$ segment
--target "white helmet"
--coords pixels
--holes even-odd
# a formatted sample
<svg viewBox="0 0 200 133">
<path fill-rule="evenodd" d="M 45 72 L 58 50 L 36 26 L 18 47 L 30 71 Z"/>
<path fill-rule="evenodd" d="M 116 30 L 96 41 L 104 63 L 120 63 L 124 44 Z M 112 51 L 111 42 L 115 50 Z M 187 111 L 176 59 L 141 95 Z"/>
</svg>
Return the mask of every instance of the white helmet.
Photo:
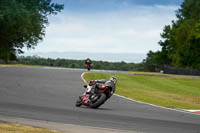
<svg viewBox="0 0 200 133">
<path fill-rule="evenodd" d="M 105 84 L 106 86 L 115 87 L 115 85 L 117 81 L 117 79 L 116 78 L 112 76 L 108 81 L 107 80 Z"/>
<path fill-rule="evenodd" d="M 116 77 L 112 76 L 112 78 L 111 76 L 109 80 L 116 82 L 117 81 Z"/>
</svg>

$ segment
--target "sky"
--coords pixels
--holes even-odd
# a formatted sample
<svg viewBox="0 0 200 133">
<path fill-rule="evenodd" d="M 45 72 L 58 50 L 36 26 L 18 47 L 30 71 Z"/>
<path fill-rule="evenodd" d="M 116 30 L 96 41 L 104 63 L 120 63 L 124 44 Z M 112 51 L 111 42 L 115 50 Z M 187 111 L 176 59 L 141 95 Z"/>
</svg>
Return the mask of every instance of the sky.
<svg viewBox="0 0 200 133">
<path fill-rule="evenodd" d="M 27 52 L 77 52 L 120 53 L 148 53 L 149 50 L 156 51 L 162 49 L 158 44 L 159 40 L 161 40 L 160 33 L 162 33 L 164 26 L 171 24 L 171 21 L 176 19 L 175 12 L 180 6 L 183 0 L 53 0 L 53 1 L 64 5 L 64 10 L 56 15 L 49 16 L 49 24 L 46 29 L 46 34 L 43 40 L 36 46 L 34 50 L 24 50 Z"/>
</svg>

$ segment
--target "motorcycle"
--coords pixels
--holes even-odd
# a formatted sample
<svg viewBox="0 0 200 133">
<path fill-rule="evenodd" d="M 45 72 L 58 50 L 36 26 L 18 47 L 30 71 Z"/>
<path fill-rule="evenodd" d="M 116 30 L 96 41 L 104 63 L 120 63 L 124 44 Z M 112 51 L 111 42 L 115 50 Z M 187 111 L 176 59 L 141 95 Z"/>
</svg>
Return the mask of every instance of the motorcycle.
<svg viewBox="0 0 200 133">
<path fill-rule="evenodd" d="M 91 80 L 88 85 L 84 85 L 84 88 L 86 88 L 86 90 L 82 96 L 79 96 L 79 98 L 76 102 L 76 106 L 79 107 L 82 105 L 95 109 L 99 107 L 103 104 L 114 94 L 116 86 L 117 79 L 114 77 L 112 77 L 108 80 Z"/>
</svg>

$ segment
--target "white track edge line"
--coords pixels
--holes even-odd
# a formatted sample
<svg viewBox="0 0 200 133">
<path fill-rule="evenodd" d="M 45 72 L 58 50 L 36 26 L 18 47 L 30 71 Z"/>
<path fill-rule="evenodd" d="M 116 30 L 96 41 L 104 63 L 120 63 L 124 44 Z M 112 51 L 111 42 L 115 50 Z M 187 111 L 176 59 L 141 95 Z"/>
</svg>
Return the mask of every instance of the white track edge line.
<svg viewBox="0 0 200 133">
<path fill-rule="evenodd" d="M 185 113 L 190 114 L 196 115 L 200 116 L 200 114 L 195 113 L 190 110 L 180 109 L 167 108 L 167 107 L 160 106 L 153 104 L 143 102 L 139 101 L 129 98 L 127 98 L 127 97 L 116 94 L 113 95 L 129 100 L 130 101 L 131 101 L 143 104 L 152 106 L 158 108 L 160 108 L 173 111 Z M 86 72 L 83 72 L 81 75 L 81 77 L 85 84 L 86 83 L 87 85 L 87 82 L 83 77 Z M 196 111 L 198 111 L 197 109 Z"/>
</svg>

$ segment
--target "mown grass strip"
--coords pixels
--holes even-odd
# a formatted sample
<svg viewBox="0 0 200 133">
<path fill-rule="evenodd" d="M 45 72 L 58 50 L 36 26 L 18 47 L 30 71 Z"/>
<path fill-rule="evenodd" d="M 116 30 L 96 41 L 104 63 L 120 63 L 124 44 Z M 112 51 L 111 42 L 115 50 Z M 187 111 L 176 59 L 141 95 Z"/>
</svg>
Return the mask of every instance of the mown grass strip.
<svg viewBox="0 0 200 133">
<path fill-rule="evenodd" d="M 48 66 L 35 65 L 31 65 L 17 64 L 0 64 L 0 67 L 46 67 Z"/>
<path fill-rule="evenodd" d="M 17 124 L 9 123 L 0 122 L 0 133 L 62 133 L 54 130 L 52 130 L 39 128 L 35 128 L 30 126 L 25 126 Z"/>
<path fill-rule="evenodd" d="M 87 81 L 91 80 L 100 79 L 107 79 L 111 76 L 115 76 L 118 80 L 116 92 L 117 94 L 137 100 L 161 106 L 172 108 L 193 109 L 200 109 L 200 79 L 196 79 L 180 78 L 152 76 L 130 75 L 116 74 L 94 73 L 87 73 L 83 76 Z"/>
<path fill-rule="evenodd" d="M 141 75 L 151 76 L 155 76 L 168 77 L 181 78 L 196 79 L 200 79 L 200 76 L 195 76 L 187 75 L 183 75 L 169 74 L 164 74 L 157 72 L 142 72 L 134 71 L 136 72 L 130 71 L 127 72 L 130 74 L 135 75 L 139 75 L 143 76 Z"/>
</svg>

